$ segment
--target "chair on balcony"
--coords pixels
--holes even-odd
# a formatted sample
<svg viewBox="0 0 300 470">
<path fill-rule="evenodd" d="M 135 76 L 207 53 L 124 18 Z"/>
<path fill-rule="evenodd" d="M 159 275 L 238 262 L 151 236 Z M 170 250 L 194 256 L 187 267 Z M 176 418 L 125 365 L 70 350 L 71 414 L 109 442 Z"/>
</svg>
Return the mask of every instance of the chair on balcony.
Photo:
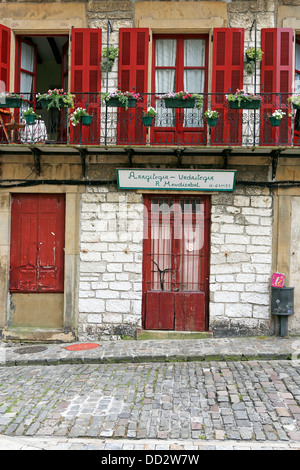
<svg viewBox="0 0 300 470">
<path fill-rule="evenodd" d="M 3 129 L 3 131 L 8 143 L 11 143 L 13 139 L 13 131 L 16 131 L 17 134 L 20 139 L 20 135 L 19 131 L 20 129 L 24 129 L 25 125 L 25 123 L 20 123 L 16 122 L 12 112 L 6 109 L 1 108 L 0 111 L 0 129 Z"/>
</svg>

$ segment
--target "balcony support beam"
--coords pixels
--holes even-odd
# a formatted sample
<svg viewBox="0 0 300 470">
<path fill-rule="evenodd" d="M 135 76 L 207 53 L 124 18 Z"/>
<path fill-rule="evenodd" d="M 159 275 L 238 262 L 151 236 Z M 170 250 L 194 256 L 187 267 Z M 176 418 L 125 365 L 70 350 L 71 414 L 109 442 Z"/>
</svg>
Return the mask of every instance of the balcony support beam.
<svg viewBox="0 0 300 470">
<path fill-rule="evenodd" d="M 126 149 L 125 147 L 125 151 L 127 154 L 129 162 L 129 165 L 132 169 L 132 158 L 134 154 L 135 153 L 133 149 L 129 148 L 131 149 Z"/>
<path fill-rule="evenodd" d="M 179 169 L 182 165 L 182 162 L 183 150 L 181 149 L 176 149 L 174 152 L 177 157 L 178 165 Z"/>
<path fill-rule="evenodd" d="M 34 160 L 34 166 L 37 176 L 40 176 L 41 172 L 41 158 L 40 158 L 42 153 L 38 148 L 34 147 L 30 147 L 30 150 L 33 156 Z"/>
<path fill-rule="evenodd" d="M 272 162 L 272 180 L 276 180 L 276 176 L 278 164 L 278 160 L 280 156 L 281 152 L 281 150 L 277 149 L 278 150 L 274 150 L 271 152 Z"/>
<path fill-rule="evenodd" d="M 224 149 L 222 152 L 223 157 L 224 155 L 224 161 L 223 168 L 226 169 L 228 168 L 228 159 L 230 156 L 232 152 L 232 150 L 230 149 Z"/>
<path fill-rule="evenodd" d="M 87 150 L 85 149 L 77 148 L 77 149 L 80 154 L 81 160 L 81 164 L 83 177 L 87 176 L 86 175 L 86 162 Z"/>
</svg>

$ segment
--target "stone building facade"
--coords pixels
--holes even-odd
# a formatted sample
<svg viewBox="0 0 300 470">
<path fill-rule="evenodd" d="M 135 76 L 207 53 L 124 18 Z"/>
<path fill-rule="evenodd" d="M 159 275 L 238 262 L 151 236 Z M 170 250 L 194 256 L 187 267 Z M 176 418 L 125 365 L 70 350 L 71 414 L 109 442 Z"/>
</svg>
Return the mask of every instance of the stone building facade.
<svg viewBox="0 0 300 470">
<path fill-rule="evenodd" d="M 211 332 L 216 336 L 253 335 L 271 335 L 278 332 L 278 318 L 271 314 L 271 278 L 273 271 L 286 274 L 286 285 L 295 287 L 295 312 L 289 323 L 291 334 L 300 334 L 300 295 L 297 291 L 299 272 L 298 262 L 299 226 L 297 215 L 299 200 L 299 162 L 297 145 L 275 141 L 264 146 L 259 143 L 260 121 L 252 121 L 251 112 L 243 111 L 242 142 L 232 151 L 230 145 L 192 145 L 194 153 L 179 153 L 180 146 L 157 145 L 154 153 L 150 142 L 143 146 L 143 153 L 134 145 L 112 146 L 100 141 L 98 145 L 80 147 L 71 145 L 53 146 L 53 155 L 40 146 L 37 154 L 31 146 L 0 145 L 1 203 L 1 230 L 0 235 L 1 263 L 0 326 L 3 338 L 9 340 L 87 341 L 136 336 L 137 331 L 144 328 L 145 236 L 144 216 L 145 200 L 148 195 L 187 195 L 208 197 L 210 206 L 209 223 L 209 263 L 207 293 L 206 333 Z M 97 0 L 13 1 L 0 2 L 1 23 L 12 31 L 11 56 L 16 54 L 18 35 L 23 37 L 47 34 L 71 36 L 72 28 L 102 30 L 102 49 L 108 45 L 119 46 L 120 28 L 147 28 L 149 32 L 149 61 L 151 65 L 155 37 L 175 34 L 190 37 L 203 34 L 208 38 L 207 93 L 212 93 L 214 32 L 216 28 L 238 28 L 244 30 L 243 48 L 262 46 L 262 30 L 292 29 L 294 37 L 292 91 L 296 91 L 297 36 L 300 32 L 300 12 L 298 0 L 206 1 Z M 10 292 L 11 205 L 14 194 L 61 194 L 65 196 L 66 219 L 64 281 L 64 292 L 39 294 L 14 293 Z M 192 192 L 121 189 L 117 185 L 116 169 L 129 167 L 143 169 L 236 170 L 236 184 L 233 191 Z M 261 63 L 257 64 L 256 74 L 247 74 L 245 61 L 243 68 L 243 89 L 249 93 L 261 93 Z M 101 91 L 112 91 L 120 86 L 119 56 L 108 74 L 101 74 Z M 15 88 L 16 72 L 11 59 L 10 87 Z M 151 93 L 152 69 L 149 65 L 147 93 Z M 44 317 L 43 307 L 47 298 L 48 314 Z M 61 312 L 60 318 L 53 317 L 54 310 Z M 36 158 L 42 168 L 37 173 Z M 102 110 L 101 127 L 105 118 Z M 253 125 L 256 129 L 253 142 Z"/>
</svg>

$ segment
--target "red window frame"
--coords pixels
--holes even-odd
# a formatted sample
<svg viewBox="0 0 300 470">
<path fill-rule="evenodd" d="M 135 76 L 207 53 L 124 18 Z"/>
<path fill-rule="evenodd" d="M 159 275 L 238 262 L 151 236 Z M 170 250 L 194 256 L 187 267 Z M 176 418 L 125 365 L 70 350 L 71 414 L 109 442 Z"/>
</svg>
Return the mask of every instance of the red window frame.
<svg viewBox="0 0 300 470">
<path fill-rule="evenodd" d="M 209 54 L 209 34 L 158 34 L 153 36 L 152 55 L 152 93 L 155 94 L 155 80 L 156 70 L 168 70 L 172 69 L 176 71 L 176 82 L 175 91 L 184 91 L 184 70 L 205 70 L 204 89 L 205 94 L 208 90 L 208 76 Z M 203 119 L 203 125 L 199 127 L 183 127 L 183 121 L 182 110 L 177 109 L 175 113 L 175 127 L 158 127 L 154 128 L 154 142 L 162 143 L 161 142 L 173 144 L 178 141 L 179 135 L 181 136 L 180 142 L 188 143 L 206 143 L 206 123 Z M 184 41 L 188 39 L 205 39 L 205 66 L 184 66 Z M 164 66 L 156 66 L 156 41 L 159 39 L 172 39 L 176 40 L 176 67 Z M 161 92 L 166 93 L 173 90 L 161 90 Z M 204 103 L 203 112 L 207 105 Z M 155 102 L 153 99 L 153 106 L 155 106 Z"/>
</svg>

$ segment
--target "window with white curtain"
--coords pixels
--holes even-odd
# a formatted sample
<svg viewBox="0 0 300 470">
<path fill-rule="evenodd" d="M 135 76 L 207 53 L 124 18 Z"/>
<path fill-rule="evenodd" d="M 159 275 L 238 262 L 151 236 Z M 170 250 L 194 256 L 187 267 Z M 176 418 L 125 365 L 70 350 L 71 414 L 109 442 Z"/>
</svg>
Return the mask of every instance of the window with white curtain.
<svg viewBox="0 0 300 470">
<path fill-rule="evenodd" d="M 35 59 L 35 50 L 34 46 L 25 42 L 21 42 L 21 50 L 20 85 L 20 92 L 25 95 L 26 98 L 29 98 L 31 93 L 33 92 L 34 77 Z"/>
<path fill-rule="evenodd" d="M 178 35 L 173 38 L 169 37 L 157 37 L 155 40 L 155 94 L 162 94 L 170 92 L 184 91 L 201 94 L 205 92 L 206 64 L 206 39 L 186 37 Z M 175 110 L 167 110 L 158 104 L 156 124 L 161 127 L 174 127 L 175 123 Z M 202 112 L 195 109 L 186 109 L 183 114 L 183 127 L 203 127 Z"/>
</svg>

